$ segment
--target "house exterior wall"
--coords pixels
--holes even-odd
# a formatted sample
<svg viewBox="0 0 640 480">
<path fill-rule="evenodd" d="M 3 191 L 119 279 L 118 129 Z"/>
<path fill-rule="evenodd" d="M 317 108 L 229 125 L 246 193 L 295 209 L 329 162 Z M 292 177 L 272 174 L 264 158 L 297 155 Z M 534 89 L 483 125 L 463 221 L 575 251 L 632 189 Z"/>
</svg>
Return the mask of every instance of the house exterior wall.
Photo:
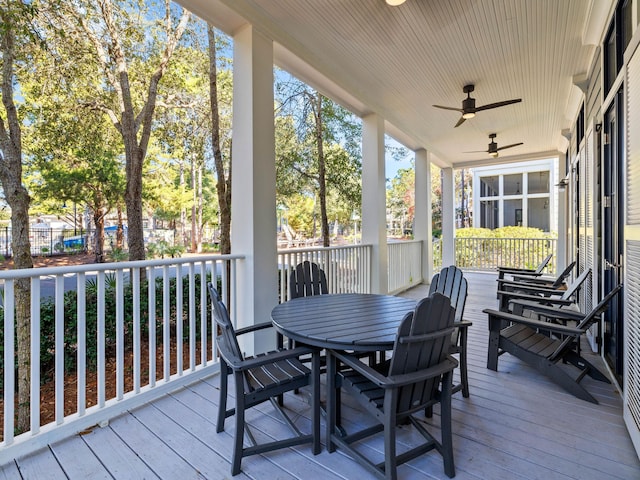
<svg viewBox="0 0 640 480">
<path fill-rule="evenodd" d="M 473 168 L 473 226 L 477 228 L 495 228 L 514 225 L 538 227 L 545 231 L 556 232 L 558 227 L 557 219 L 558 203 L 557 190 L 555 186 L 558 182 L 558 158 L 550 158 L 534 161 Z M 542 188 L 542 183 L 547 183 L 544 176 L 536 177 L 537 171 L 548 175 L 548 185 Z"/>
</svg>

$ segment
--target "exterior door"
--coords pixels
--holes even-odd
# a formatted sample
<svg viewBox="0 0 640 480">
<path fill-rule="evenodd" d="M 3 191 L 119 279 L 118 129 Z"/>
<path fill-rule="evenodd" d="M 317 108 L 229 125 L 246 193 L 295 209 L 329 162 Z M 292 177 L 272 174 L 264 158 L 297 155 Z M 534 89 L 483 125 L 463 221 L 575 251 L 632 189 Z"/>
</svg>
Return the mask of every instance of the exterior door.
<svg viewBox="0 0 640 480">
<path fill-rule="evenodd" d="M 603 268 L 603 295 L 609 292 L 622 281 L 623 249 L 623 201 L 622 188 L 624 183 L 621 177 L 623 170 L 622 162 L 624 158 L 624 144 L 622 114 L 623 101 L 621 89 L 605 116 L 604 125 L 604 155 L 602 167 L 602 214 Z M 604 356 L 612 371 L 616 376 L 618 381 L 622 386 L 623 370 L 623 330 L 624 326 L 623 303 L 623 295 L 618 294 L 604 316 Z"/>
</svg>

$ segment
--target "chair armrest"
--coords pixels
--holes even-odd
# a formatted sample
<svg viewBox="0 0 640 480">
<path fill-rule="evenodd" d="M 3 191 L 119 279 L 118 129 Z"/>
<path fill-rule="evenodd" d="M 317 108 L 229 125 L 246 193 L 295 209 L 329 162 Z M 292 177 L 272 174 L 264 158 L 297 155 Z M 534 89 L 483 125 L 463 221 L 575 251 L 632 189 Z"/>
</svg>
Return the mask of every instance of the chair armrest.
<svg viewBox="0 0 640 480">
<path fill-rule="evenodd" d="M 268 328 L 272 328 L 273 326 L 272 322 L 265 322 L 257 324 L 256 324 L 245 327 L 238 329 L 235 330 L 235 332 L 236 336 L 261 330 Z"/>
<path fill-rule="evenodd" d="M 453 357 L 449 356 L 443 361 L 438 364 L 426 369 L 402 375 L 388 377 L 383 375 L 369 366 L 361 362 L 358 358 L 340 351 L 330 351 L 331 356 L 332 355 L 379 387 L 384 388 L 393 388 L 414 383 L 436 377 L 453 370 L 458 366 L 458 362 Z"/>
<path fill-rule="evenodd" d="M 243 371 L 284 360 L 287 360 L 311 353 L 316 353 L 320 351 L 309 347 L 296 347 L 296 348 L 270 352 L 269 353 L 246 359 L 239 359 L 235 356 L 222 345 L 219 345 L 219 351 L 227 364 L 233 371 Z"/>
<path fill-rule="evenodd" d="M 457 328 L 464 329 L 465 329 L 473 325 L 473 323 L 469 321 L 463 320 L 459 322 L 454 322 L 453 326 Z"/>
<path fill-rule="evenodd" d="M 524 291 L 528 293 L 539 293 L 545 295 L 560 295 L 564 294 L 565 290 L 558 289 L 553 287 L 533 284 L 524 282 L 517 282 L 501 280 L 498 280 L 499 289 L 507 291 L 508 288 L 512 288 L 520 291 Z M 503 288 L 507 286 L 507 289 Z"/>
<path fill-rule="evenodd" d="M 570 305 L 576 303 L 572 300 L 559 298 L 549 297 L 543 297 L 522 293 L 505 291 L 499 290 L 497 293 L 499 297 L 504 296 L 510 299 L 514 299 L 527 300 L 540 303 L 549 303 L 559 305 Z"/>
<path fill-rule="evenodd" d="M 483 312 L 488 314 L 492 318 L 528 326 L 532 328 L 538 328 L 560 334 L 578 336 L 585 332 L 581 329 L 577 328 L 533 319 L 491 309 L 484 309 Z"/>
<path fill-rule="evenodd" d="M 544 315 L 564 320 L 572 320 L 579 321 L 584 319 L 585 314 L 579 311 L 558 308 L 533 301 L 521 300 L 515 300 L 513 303 L 521 306 L 528 310 L 531 310 Z"/>
<path fill-rule="evenodd" d="M 499 267 L 501 266 L 497 267 L 498 272 L 500 272 L 510 274 L 512 273 L 526 275 L 530 274 L 539 275 L 535 270 L 536 269 L 517 268 L 505 267 Z"/>
</svg>

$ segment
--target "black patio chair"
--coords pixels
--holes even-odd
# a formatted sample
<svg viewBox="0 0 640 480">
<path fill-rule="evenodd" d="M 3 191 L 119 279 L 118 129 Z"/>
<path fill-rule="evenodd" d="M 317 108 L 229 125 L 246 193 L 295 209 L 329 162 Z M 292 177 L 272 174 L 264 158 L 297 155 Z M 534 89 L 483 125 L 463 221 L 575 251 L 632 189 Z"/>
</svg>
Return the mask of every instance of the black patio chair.
<svg viewBox="0 0 640 480">
<path fill-rule="evenodd" d="M 442 455 L 445 473 L 450 477 L 455 476 L 452 440 L 451 403 L 453 369 L 457 366 L 457 362 L 448 352 L 451 341 L 455 312 L 448 298 L 438 293 L 433 295 L 420 301 L 414 311 L 407 313 L 398 329 L 391 360 L 374 368 L 363 363 L 356 356 L 340 351 L 328 351 L 328 396 L 327 447 L 330 453 L 337 447 L 343 449 L 378 478 L 396 479 L 396 466 L 434 449 Z M 349 392 L 357 402 L 380 423 L 343 436 L 336 430 L 340 420 L 335 409 L 339 390 Z M 407 421 L 425 438 L 423 443 L 397 455 L 396 440 L 396 427 Z M 440 442 L 428 432 L 421 421 L 416 420 L 412 415 L 435 403 L 441 403 Z M 355 447 L 355 442 L 384 431 L 384 462 L 376 463 Z"/>
<path fill-rule="evenodd" d="M 213 315 L 216 326 L 216 343 L 220 357 L 220 399 L 216 431 L 220 434 L 224 429 L 226 417 L 235 416 L 235 434 L 231 473 L 236 476 L 241 470 L 241 461 L 244 457 L 311 442 L 314 455 L 320 453 L 319 360 L 317 350 L 306 347 L 274 351 L 245 358 L 241 352 L 237 337 L 272 327 L 271 321 L 236 330 L 232 325 L 226 308 L 213 285 L 209 282 L 208 289 L 213 303 Z M 245 421 L 245 410 L 269 400 L 295 435 L 290 438 L 258 444 Z M 282 394 L 310 385 L 312 390 L 312 431 L 309 435 L 302 433 L 282 408 Z M 227 409 L 228 378 L 232 373 L 235 381 L 235 408 Z M 298 360 L 300 356 L 311 354 L 313 359 L 311 370 Z M 244 447 L 245 432 L 251 446 Z"/>
<path fill-rule="evenodd" d="M 469 394 L 467 367 L 467 339 L 468 329 L 473 323 L 463 320 L 464 310 L 466 301 L 468 284 L 466 279 L 464 278 L 462 270 L 454 266 L 449 266 L 433 276 L 430 286 L 429 296 L 436 292 L 443 294 L 450 299 L 451 305 L 455 310 L 455 314 L 454 331 L 451 338 L 451 344 L 449 352 L 459 354 L 460 383 L 453 386 L 453 394 L 461 390 L 463 397 L 468 398 Z"/>
<path fill-rule="evenodd" d="M 504 285 L 512 285 L 516 286 L 520 284 L 559 289 L 567 288 L 565 281 L 570 275 L 577 263 L 573 260 L 558 276 L 554 277 L 542 276 L 538 277 L 522 276 L 514 275 L 511 280 L 503 279 L 498 279 L 498 290 L 505 290 Z"/>
<path fill-rule="evenodd" d="M 328 286 L 325 273 L 316 263 L 308 261 L 303 261 L 296 266 L 290 273 L 289 279 L 290 293 L 292 299 L 305 296 L 328 294 Z"/>
<path fill-rule="evenodd" d="M 532 278 L 541 276 L 544 269 L 552 258 L 553 254 L 549 254 L 548 256 L 543 259 L 536 269 L 516 268 L 498 266 L 498 273 L 499 279 L 505 278 L 505 275 L 509 275 L 528 276 Z"/>
<path fill-rule="evenodd" d="M 498 371 L 498 357 L 504 353 L 509 353 L 519 358 L 550 378 L 554 382 L 578 398 L 594 403 L 599 403 L 580 383 L 586 374 L 601 382 L 610 383 L 610 379 L 581 355 L 580 349 L 581 337 L 596 322 L 608 307 L 609 303 L 623 286 L 618 284 L 589 314 L 541 305 L 534 306 L 550 321 L 542 321 L 505 312 L 489 309 L 482 310 L 488 314 L 489 330 L 489 338 L 487 368 Z M 570 365 L 577 368 L 577 375 L 569 370 Z M 576 322 L 576 326 L 565 325 L 570 321 Z"/>
</svg>

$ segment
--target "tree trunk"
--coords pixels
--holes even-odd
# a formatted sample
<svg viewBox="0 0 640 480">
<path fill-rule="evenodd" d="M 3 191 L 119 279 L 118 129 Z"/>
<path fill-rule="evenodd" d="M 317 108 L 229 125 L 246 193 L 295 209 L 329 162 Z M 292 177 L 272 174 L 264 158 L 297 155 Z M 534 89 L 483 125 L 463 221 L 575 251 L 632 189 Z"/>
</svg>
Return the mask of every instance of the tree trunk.
<svg viewBox="0 0 640 480">
<path fill-rule="evenodd" d="M 185 205 L 181 205 L 180 214 L 180 232 L 181 246 L 187 247 L 186 226 L 186 210 L 184 206 Z M 180 166 L 179 170 L 180 174 L 179 181 L 180 189 L 181 193 L 185 187 L 184 166 L 184 161 L 180 159 Z"/>
<path fill-rule="evenodd" d="M 209 25 L 208 30 L 209 56 L 209 69 L 210 100 L 212 120 L 212 142 L 217 180 L 217 192 L 220 214 L 220 254 L 231 254 L 230 230 L 231 222 L 231 159 L 229 159 L 229 168 L 228 177 L 225 176 L 225 172 L 220 145 L 220 132 L 217 87 L 217 72 L 215 42 L 215 30 Z"/>
<path fill-rule="evenodd" d="M 105 259 L 104 252 L 104 215 L 105 217 L 104 209 L 100 208 L 95 210 L 94 215 L 94 223 L 96 228 L 95 239 L 95 259 L 96 263 L 104 263 Z"/>
<path fill-rule="evenodd" d="M 2 9 L 0 15 L 4 27 L 0 33 L 2 60 L 2 88 L 1 93 L 5 116 L 0 111 L 0 178 L 5 198 L 11 209 L 12 243 L 11 247 L 15 269 L 33 268 L 33 264 L 30 250 L 29 231 L 29 212 L 30 198 L 26 189 L 22 184 L 22 163 L 21 126 L 14 100 L 14 70 L 15 52 L 14 47 L 15 33 L 12 27 L 15 21 L 7 11 Z M 17 361 L 18 416 L 16 428 L 19 433 L 29 430 L 30 380 L 30 283 L 28 279 L 16 280 L 14 292 L 16 309 L 15 313 L 17 344 Z M 13 392 L 5 392 L 5 400 L 12 398 Z"/>
<path fill-rule="evenodd" d="M 118 221 L 116 233 L 116 245 L 118 249 L 122 249 L 124 245 L 124 235 L 123 218 L 123 214 L 122 210 L 119 205 L 117 208 L 117 215 Z"/>
<path fill-rule="evenodd" d="M 197 201 L 198 202 L 197 207 L 197 252 L 200 253 L 202 252 L 203 224 L 203 175 L 204 165 L 201 163 L 198 168 L 197 172 L 198 176 Z"/>
<path fill-rule="evenodd" d="M 323 131 L 324 129 L 322 113 L 322 96 L 318 91 L 316 99 L 316 138 L 318 157 L 318 172 L 319 194 L 321 217 L 321 224 L 323 247 L 330 247 L 330 236 L 327 213 L 326 196 L 326 168 L 323 144 Z"/>
<path fill-rule="evenodd" d="M 130 260 L 145 260 L 145 250 L 143 228 L 142 189 L 142 165 L 144 154 L 136 145 L 132 149 L 126 148 L 127 152 L 134 150 L 131 154 L 127 153 L 127 166 L 126 164 L 127 175 L 125 199 L 127 214 L 129 255 Z"/>
</svg>

